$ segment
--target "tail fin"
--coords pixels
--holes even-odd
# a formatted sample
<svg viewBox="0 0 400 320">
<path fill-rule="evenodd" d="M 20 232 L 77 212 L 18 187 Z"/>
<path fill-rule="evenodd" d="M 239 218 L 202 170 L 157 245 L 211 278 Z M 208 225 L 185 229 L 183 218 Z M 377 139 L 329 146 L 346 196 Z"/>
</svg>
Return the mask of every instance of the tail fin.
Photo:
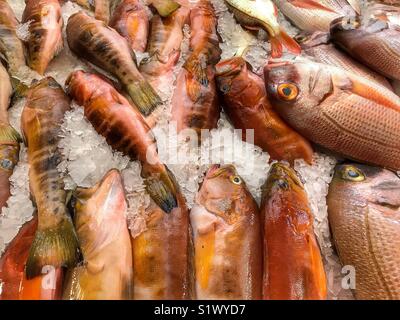
<svg viewBox="0 0 400 320">
<path fill-rule="evenodd" d="M 283 46 L 285 46 L 289 52 L 293 53 L 293 54 L 297 55 L 301 54 L 301 49 L 300 45 L 283 30 L 281 29 L 279 33 L 275 37 L 271 38 L 271 46 L 272 52 L 271 54 L 272 58 L 279 58 L 282 56 L 283 50 Z"/>
<path fill-rule="evenodd" d="M 149 83 L 145 79 L 137 84 L 128 85 L 127 90 L 129 95 L 133 101 L 136 106 L 143 115 L 146 116 L 150 115 L 158 105 L 162 104 L 162 100 L 156 92 Z"/>
<path fill-rule="evenodd" d="M 167 213 L 169 213 L 178 206 L 177 201 L 177 197 L 178 187 L 174 177 L 172 173 L 166 168 L 165 172 L 160 173 L 152 174 L 145 177 L 145 181 L 146 189 L 149 193 L 151 197 L 154 201 L 161 209 Z"/>
<path fill-rule="evenodd" d="M 173 0 L 154 0 L 150 1 L 151 5 L 157 10 L 158 14 L 162 17 L 167 17 L 181 7 L 180 4 Z"/>
<path fill-rule="evenodd" d="M 25 269 L 27 279 L 31 279 L 42 274 L 43 267 L 48 266 L 53 266 L 54 268 L 63 267 L 73 268 L 80 260 L 80 251 L 78 241 L 71 218 L 67 217 L 54 228 L 38 229 L 31 247 Z"/>
<path fill-rule="evenodd" d="M 207 66 L 198 59 L 196 54 L 192 54 L 187 60 L 183 66 L 189 73 L 193 75 L 196 80 L 202 85 L 204 86 L 208 86 L 209 81 L 207 75 Z"/>
<path fill-rule="evenodd" d="M 11 125 L 3 123 L 0 123 L 0 144 L 6 144 L 4 143 L 13 144 L 18 144 L 22 142 L 22 139 L 20 135 Z"/>
<path fill-rule="evenodd" d="M 14 90 L 14 97 L 18 98 L 23 97 L 25 96 L 29 88 L 29 86 L 25 84 L 18 78 L 14 76 L 11 76 L 11 80 L 12 86 Z"/>
</svg>

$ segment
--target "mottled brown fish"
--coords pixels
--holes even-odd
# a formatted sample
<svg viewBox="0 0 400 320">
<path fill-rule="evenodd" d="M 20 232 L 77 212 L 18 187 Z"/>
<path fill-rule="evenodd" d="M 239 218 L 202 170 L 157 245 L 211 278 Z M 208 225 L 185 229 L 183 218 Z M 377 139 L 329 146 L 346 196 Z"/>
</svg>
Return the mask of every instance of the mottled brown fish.
<svg viewBox="0 0 400 320">
<path fill-rule="evenodd" d="M 102 22 L 95 19 L 82 12 L 80 12 L 71 16 L 68 21 L 67 30 L 67 38 L 70 49 L 76 54 L 81 57 L 111 73 L 120 80 L 132 100 L 141 113 L 147 116 L 162 102 L 159 96 L 137 69 L 135 55 L 126 40 L 113 29 L 107 26 Z"/>
<path fill-rule="evenodd" d="M 12 93 L 12 87 L 10 78 L 6 70 L 0 62 L 0 215 L 1 215 L 2 210 L 11 194 L 10 193 L 10 183 L 9 179 L 13 172 L 15 166 L 19 159 L 19 155 L 21 138 L 17 131 L 9 124 L 8 110 Z"/>
<path fill-rule="evenodd" d="M 193 255 L 192 240 L 192 233 L 190 227 L 189 216 L 189 212 L 182 194 L 178 191 L 177 196 L 177 201 L 178 205 L 168 214 L 152 201 L 146 209 L 144 214 L 146 225 L 146 229 L 138 234 L 132 234 L 133 263 L 134 277 L 134 300 L 171 300 L 194 299 L 194 276 L 192 264 Z"/>
<path fill-rule="evenodd" d="M 274 300 L 322 300 L 327 298 L 327 283 L 320 250 L 313 229 L 313 218 L 304 187 L 294 170 L 284 163 L 275 163 L 270 170 L 267 180 L 262 188 L 263 192 L 261 211 L 264 221 L 264 265 L 263 298 Z"/>
<path fill-rule="evenodd" d="M 167 17 L 163 18 L 159 15 L 154 15 L 151 21 L 151 30 L 147 50 L 150 56 L 142 61 L 139 68 L 140 71 L 152 85 L 160 91 L 160 83 L 158 83 L 159 78 L 172 73 L 174 67 L 177 63 L 179 59 L 181 51 L 181 45 L 183 38 L 183 27 L 187 20 L 190 11 L 186 8 L 182 7 L 175 11 Z M 174 82 L 172 78 L 170 82 Z"/>
<path fill-rule="evenodd" d="M 210 168 L 196 197 L 196 202 L 190 213 L 190 219 L 194 237 L 194 253 L 196 284 L 196 298 L 201 299 L 226 299 L 230 300 L 237 299 L 243 300 L 261 299 L 262 283 L 262 249 L 261 226 L 259 211 L 257 204 L 242 179 L 237 173 L 233 166 L 223 166 L 215 165 Z"/>
<path fill-rule="evenodd" d="M 400 59 L 400 31 L 390 27 L 386 22 L 379 19 L 369 21 L 368 25 L 362 25 L 358 19 L 351 20 L 339 18 L 332 22 L 331 29 L 331 38 L 333 42 L 352 56 L 359 61 L 379 73 L 389 78 L 396 80 L 400 80 L 400 64 L 398 63 Z"/>
<path fill-rule="evenodd" d="M 27 94 L 27 100 L 22 114 L 21 125 L 28 151 L 28 160 L 30 165 L 29 178 L 31 194 L 38 211 L 38 228 L 28 258 L 26 266 L 26 275 L 29 280 L 41 274 L 44 268 L 48 266 L 56 267 L 74 267 L 80 258 L 79 245 L 73 224 L 66 205 L 66 193 L 64 189 L 63 177 L 58 170 L 57 167 L 61 160 L 61 155 L 58 147 L 60 128 L 65 114 L 70 108 L 70 101 L 59 84 L 53 78 L 43 78 L 42 80 L 32 85 Z"/>
<path fill-rule="evenodd" d="M 135 51 L 142 52 L 146 51 L 147 41 L 149 30 L 149 17 L 147 11 L 141 4 L 139 0 L 122 0 L 115 10 L 109 25 L 116 30 L 121 35 L 127 40 L 131 48 Z"/>
<path fill-rule="evenodd" d="M 81 71 L 76 71 L 72 73 L 67 81 L 68 92 L 78 104 L 83 106 L 85 110 L 85 115 L 98 133 L 105 137 L 108 143 L 113 149 L 121 152 L 133 160 L 139 160 L 142 165 L 142 176 L 145 180 L 146 188 L 152 198 L 162 209 L 168 213 L 172 211 L 177 205 L 176 197 L 177 191 L 177 186 L 172 174 L 168 169 L 161 161 L 157 152 L 156 142 L 149 127 L 139 112 L 135 109 L 131 107 L 127 99 L 122 96 L 111 84 L 99 76 Z"/>
<path fill-rule="evenodd" d="M 223 102 L 224 109 L 230 120 L 236 129 L 242 129 L 242 140 L 246 140 L 246 133 L 247 129 L 253 130 L 254 144 L 260 147 L 265 151 L 268 152 L 273 160 L 285 160 L 293 164 L 296 159 L 303 159 L 309 163 L 313 162 L 312 161 L 313 150 L 309 142 L 283 122 L 279 116 L 273 109 L 269 101 L 266 93 L 264 81 L 258 76 L 252 72 L 244 59 L 239 56 L 219 62 L 216 67 L 217 73 L 217 84 L 223 98 Z"/>
<path fill-rule="evenodd" d="M 107 24 L 109 23 L 111 12 L 111 2 L 113 2 L 113 0 L 93 0 L 94 4 L 94 8 L 95 18 L 102 21 Z"/>
<path fill-rule="evenodd" d="M 49 63 L 63 48 L 63 41 L 62 37 L 63 19 L 61 13 L 61 7 L 58 0 L 26 0 L 26 5 L 22 19 L 22 23 L 29 23 L 29 36 L 26 41 L 28 56 L 28 64 L 30 67 L 41 75 L 43 75 L 46 70 Z"/>
<path fill-rule="evenodd" d="M 333 44 L 329 42 L 329 34 L 321 32 L 317 32 L 310 36 L 304 35 L 300 35 L 296 38 L 301 45 L 305 54 L 314 58 L 317 62 L 338 67 L 370 80 L 375 81 L 391 90 L 394 90 L 392 86 L 386 78 L 353 59 L 348 55 L 336 48 Z"/>
<path fill-rule="evenodd" d="M 15 75 L 20 68 L 25 65 L 24 47 L 22 41 L 18 37 L 16 31 L 18 27 L 19 23 L 15 16 L 13 11 L 6 0 L 0 0 L 0 54 L 3 56 L 7 63 L 9 71 L 11 75 Z"/>
<path fill-rule="evenodd" d="M 295 26 L 304 31 L 311 33 L 318 31 L 329 32 L 331 22 L 335 19 L 346 16 L 346 17 L 355 16 L 360 13 L 360 9 L 359 0 L 321 0 L 317 2 L 322 6 L 322 8 L 301 6 L 296 5 L 295 1 L 279 0 L 274 0 L 279 9 Z"/>
<path fill-rule="evenodd" d="M 69 300 L 132 300 L 133 289 L 132 266 L 132 251 L 130 237 L 126 219 L 127 205 L 123 183 L 120 173 L 115 169 L 108 172 L 100 182 L 91 188 L 86 189 L 82 188 L 76 189 L 74 193 L 75 210 L 74 219 L 76 229 L 81 246 L 84 262 L 80 265 L 69 271 L 64 288 L 63 298 Z"/>
<path fill-rule="evenodd" d="M 353 277 L 354 292 L 357 299 L 376 300 L 400 300 L 400 179 L 395 173 L 381 168 L 351 163 L 346 163 L 336 166 L 334 177 L 330 185 L 327 199 L 329 220 L 336 249 L 343 265 L 354 267 L 354 272 L 348 275 Z"/>
<path fill-rule="evenodd" d="M 313 142 L 348 158 L 389 168 L 400 171 L 400 98 L 390 90 L 374 82 L 339 68 L 307 61 L 284 61 L 267 65 L 264 70 L 267 91 L 272 103 L 279 114 L 299 133 Z"/>
</svg>

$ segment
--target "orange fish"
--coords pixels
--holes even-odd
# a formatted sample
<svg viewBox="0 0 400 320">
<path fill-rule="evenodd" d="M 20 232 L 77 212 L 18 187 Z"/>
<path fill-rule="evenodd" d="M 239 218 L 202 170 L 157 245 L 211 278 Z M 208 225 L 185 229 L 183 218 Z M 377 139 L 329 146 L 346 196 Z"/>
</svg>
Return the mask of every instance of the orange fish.
<svg viewBox="0 0 400 320">
<path fill-rule="evenodd" d="M 264 265 L 263 298 L 275 300 L 313 300 L 326 299 L 327 293 L 327 283 L 320 250 L 313 229 L 313 217 L 303 185 L 293 169 L 283 163 L 275 163 L 270 170 L 268 178 L 263 187 L 263 197 L 261 207 L 261 212 L 264 218 Z"/>
</svg>

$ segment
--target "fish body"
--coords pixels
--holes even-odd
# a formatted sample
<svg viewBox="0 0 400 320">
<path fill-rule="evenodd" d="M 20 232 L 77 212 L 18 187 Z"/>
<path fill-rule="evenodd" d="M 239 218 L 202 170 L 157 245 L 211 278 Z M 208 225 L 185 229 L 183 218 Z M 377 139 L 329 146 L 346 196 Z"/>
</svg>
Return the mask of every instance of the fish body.
<svg viewBox="0 0 400 320">
<path fill-rule="evenodd" d="M 106 24 L 108 24 L 110 19 L 111 11 L 111 4 L 112 0 L 93 0 L 94 2 L 94 8 L 95 18 L 102 21 Z"/>
<path fill-rule="evenodd" d="M 24 274 L 25 266 L 31 245 L 34 239 L 38 223 L 36 216 L 23 225 L 16 236 L 8 246 L 0 259 L 0 281 L 2 284 L 2 290 L 0 294 L 0 300 L 55 300 L 61 298 L 62 278 L 62 269 L 49 269 L 47 274 L 36 277 L 31 280 L 27 280 Z"/>
<path fill-rule="evenodd" d="M 393 91 L 393 87 L 385 77 L 367 67 L 353 59 L 343 52 L 337 49 L 333 44 L 328 42 L 329 35 L 325 33 L 317 32 L 309 37 L 305 36 L 305 38 L 300 41 L 302 47 L 305 54 L 314 58 L 317 62 L 338 67 L 372 81 L 375 81 Z"/>
<path fill-rule="evenodd" d="M 132 252 L 129 232 L 126 219 L 127 207 L 124 188 L 121 176 L 117 170 L 113 169 L 107 173 L 103 179 L 95 186 L 87 189 L 79 188 L 75 191 L 75 211 L 74 220 L 84 259 L 83 264 L 69 271 L 63 295 L 63 299 L 74 300 L 132 300 L 133 287 L 132 270 Z"/>
<path fill-rule="evenodd" d="M 132 100 L 141 113 L 147 116 L 161 103 L 161 99 L 144 77 L 140 73 L 137 68 L 135 55 L 126 40 L 114 30 L 105 25 L 104 23 L 93 18 L 82 12 L 78 12 L 70 17 L 67 26 L 67 38 L 69 46 L 78 56 L 83 58 L 111 73 L 120 80 Z"/>
<path fill-rule="evenodd" d="M 116 7 L 109 25 L 116 30 L 121 35 L 127 40 L 132 50 L 140 52 L 146 52 L 147 41 L 149 30 L 149 17 L 145 9 L 141 4 L 139 0 L 124 0 Z"/>
<path fill-rule="evenodd" d="M 267 65 L 264 70 L 267 91 L 273 105 L 283 119 L 299 133 L 313 142 L 348 158 L 389 168 L 396 170 L 400 169 L 400 141 L 397 137 L 400 131 L 400 98 L 391 91 L 376 83 L 339 68 L 312 62 L 301 61 L 297 62 L 286 61 L 279 63 Z"/>
<path fill-rule="evenodd" d="M 43 268 L 47 266 L 60 267 L 73 267 L 79 260 L 79 246 L 75 231 L 66 204 L 66 193 L 64 189 L 63 178 L 57 168 L 61 160 L 61 155 L 58 148 L 60 129 L 65 114 L 70 108 L 70 101 L 59 84 L 53 78 L 44 78 L 32 85 L 27 94 L 27 100 L 21 117 L 21 126 L 28 149 L 28 160 L 30 165 L 29 176 L 31 194 L 38 211 L 38 228 L 29 255 L 26 267 L 26 275 L 28 280 L 41 274 Z"/>
<path fill-rule="evenodd" d="M 83 106 L 85 110 L 85 116 L 92 124 L 95 130 L 101 135 L 105 137 L 108 143 L 113 149 L 121 152 L 133 160 L 139 160 L 142 165 L 142 176 L 145 180 L 147 190 L 156 203 L 165 211 L 169 212 L 176 207 L 176 196 L 177 186 L 172 175 L 167 168 L 160 160 L 157 152 L 156 143 L 149 127 L 139 112 L 131 107 L 129 103 L 122 95 L 118 93 L 110 83 L 104 80 L 99 76 L 81 71 L 76 71 L 72 73 L 67 81 L 68 92 L 78 104 Z"/>
<path fill-rule="evenodd" d="M 191 52 L 183 66 L 200 84 L 207 86 L 211 80 L 207 77 L 211 75 L 208 71 L 208 66 L 214 66 L 220 59 L 222 51 L 219 46 L 220 38 L 217 31 L 217 24 L 218 20 L 213 6 L 209 0 L 201 0 L 194 4 L 190 13 L 190 27 L 191 25 L 190 42 L 189 46 Z"/>
<path fill-rule="evenodd" d="M 151 202 L 145 213 L 146 229 L 141 233 L 132 238 L 134 281 L 134 300 L 170 300 L 193 299 L 194 277 L 192 263 L 193 253 L 191 233 L 189 222 L 189 212 L 182 194 L 177 195 L 178 206 L 168 214 L 164 211 L 152 201 Z"/>
<path fill-rule="evenodd" d="M 336 167 L 334 176 L 330 185 L 327 199 L 329 220 L 336 249 L 343 265 L 354 267 L 355 283 L 354 292 L 357 299 L 377 300 L 400 299 L 400 210 L 400 179 L 395 173 L 381 168 L 352 163 L 345 163 Z"/>
<path fill-rule="evenodd" d="M 275 3 L 283 14 L 296 26 L 303 31 L 311 33 L 318 31 L 329 32 L 331 22 L 335 19 L 345 16 L 355 16 L 360 13 L 360 8 L 358 0 L 322 0 L 318 2 L 328 10 L 315 8 L 309 8 L 296 6 L 292 1 L 280 0 L 274 0 Z"/>
<path fill-rule="evenodd" d="M 183 38 L 183 27 L 188 17 L 190 11 L 186 8 L 182 7 L 175 11 L 167 17 L 163 18 L 159 15 L 154 15 L 151 21 L 151 27 L 150 38 L 148 44 L 147 51 L 151 57 L 142 60 L 139 70 L 154 86 L 158 87 L 160 85 L 156 82 L 160 77 L 168 74 L 172 72 L 174 67 L 179 59 L 181 51 L 181 45 Z"/>
<path fill-rule="evenodd" d="M 242 25 L 249 29 L 264 29 L 268 34 L 270 38 L 272 52 L 271 54 L 274 59 L 282 56 L 283 46 L 284 46 L 291 52 L 295 54 L 300 54 L 301 50 L 300 46 L 282 29 L 277 20 L 278 12 L 274 3 L 270 0 L 224 0 L 237 19 Z"/>
<path fill-rule="evenodd" d="M 63 46 L 62 32 L 63 24 L 63 19 L 61 13 L 61 7 L 58 0 L 26 0 L 26 6 L 23 14 L 22 23 L 29 23 L 29 37 L 26 42 L 28 57 L 28 64 L 30 67 L 41 75 L 43 75 L 50 61 L 62 50 Z"/>
<path fill-rule="evenodd" d="M 16 74 L 19 69 L 26 64 L 25 60 L 24 51 L 24 47 L 22 41 L 18 37 L 16 31 L 18 27 L 19 23 L 13 11 L 6 0 L 0 0 L 0 52 L 4 57 L 8 65 L 8 69 L 11 75 Z"/>
<path fill-rule="evenodd" d="M 10 103 L 12 92 L 12 87 L 10 78 L 6 70 L 0 62 L 0 215 L 10 195 L 10 183 L 9 179 L 13 172 L 15 166 L 19 159 L 19 155 L 21 138 L 16 130 L 9 124 L 7 111 Z"/>
<path fill-rule="evenodd" d="M 394 80 L 400 80 L 400 67 L 398 63 L 400 56 L 400 31 L 389 27 L 387 23 L 381 20 L 373 20 L 367 25 L 360 25 L 360 21 L 349 21 L 345 19 L 338 19 L 332 22 L 331 31 L 331 38 L 334 43 L 344 50 L 354 58 L 379 73 Z"/>
<path fill-rule="evenodd" d="M 196 197 L 196 204 L 191 210 L 190 219 L 194 237 L 194 252 L 196 283 L 196 295 L 198 299 L 260 299 L 262 282 L 262 247 L 260 219 L 258 206 L 248 190 L 244 182 L 233 166 L 226 166 L 220 167 L 216 165 L 209 170 L 201 187 Z"/>
<path fill-rule="evenodd" d="M 207 68 L 207 78 L 209 82 L 207 86 L 199 83 L 190 72 L 183 68 L 178 75 L 177 82 L 174 92 L 171 104 L 172 106 L 172 121 L 175 121 L 177 126 L 177 132 L 187 129 L 195 130 L 194 131 L 199 139 L 201 136 L 201 130 L 210 130 L 217 127 L 217 123 L 220 117 L 220 108 L 215 79 L 215 73 L 213 65 Z"/>
<path fill-rule="evenodd" d="M 223 97 L 223 105 L 226 113 L 236 129 L 243 129 L 242 137 L 245 142 L 246 138 L 246 129 L 253 130 L 254 138 L 254 144 L 260 147 L 265 151 L 269 153 L 272 159 L 277 160 L 284 160 L 294 163 L 294 160 L 301 158 L 310 163 L 312 162 L 313 151 L 307 140 L 306 140 L 282 121 L 278 114 L 274 111 L 269 101 L 266 93 L 264 81 L 258 76 L 249 70 L 246 61 L 240 57 L 236 57 L 222 61 L 216 66 L 217 72 L 217 81 L 219 89 Z"/>
<path fill-rule="evenodd" d="M 264 218 L 264 265 L 263 298 L 275 300 L 322 300 L 327 298 L 327 283 L 320 250 L 313 229 L 313 218 L 306 193 L 302 184 L 295 171 L 285 164 L 275 162 L 263 187 L 263 195 L 261 207 L 261 212 Z"/>
</svg>

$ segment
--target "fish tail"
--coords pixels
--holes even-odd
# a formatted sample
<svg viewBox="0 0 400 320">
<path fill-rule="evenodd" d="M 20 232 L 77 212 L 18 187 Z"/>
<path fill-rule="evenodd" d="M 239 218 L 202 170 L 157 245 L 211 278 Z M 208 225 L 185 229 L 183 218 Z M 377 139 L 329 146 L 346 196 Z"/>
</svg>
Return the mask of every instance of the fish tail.
<svg viewBox="0 0 400 320">
<path fill-rule="evenodd" d="M 22 142 L 22 139 L 19 133 L 9 124 L 0 122 L 0 144 L 8 143 L 11 144 L 18 144 Z"/>
<path fill-rule="evenodd" d="M 189 73 L 193 75 L 196 80 L 202 85 L 204 86 L 208 86 L 209 81 L 207 75 L 207 67 L 198 59 L 192 55 L 185 63 L 183 66 Z"/>
<path fill-rule="evenodd" d="M 71 218 L 68 217 L 54 227 L 43 229 L 38 229 L 35 235 L 29 254 L 25 270 L 27 279 L 31 279 L 42 274 L 43 267 L 47 266 L 51 266 L 55 268 L 62 267 L 72 268 L 79 262 L 80 256 L 80 251 L 77 237 Z"/>
<path fill-rule="evenodd" d="M 181 7 L 181 5 L 175 1 L 173 0 L 151 0 L 151 4 L 156 10 L 161 17 L 167 17 Z"/>
<path fill-rule="evenodd" d="M 272 58 L 279 58 L 282 56 L 283 52 L 283 46 L 287 48 L 288 51 L 296 55 L 302 54 L 301 53 L 301 48 L 299 44 L 292 38 L 281 28 L 279 32 L 276 36 L 272 37 L 271 38 L 271 48 L 272 52 L 271 54 Z"/>
<path fill-rule="evenodd" d="M 162 100 L 150 84 L 146 80 L 142 80 L 141 82 L 134 84 L 129 85 L 127 88 L 128 93 L 131 98 L 136 106 L 143 115 L 146 116 L 150 115 L 158 105 L 162 104 Z"/>
<path fill-rule="evenodd" d="M 14 90 L 14 97 L 19 98 L 26 96 L 26 94 L 29 88 L 29 86 L 25 84 L 18 78 L 14 76 L 11 76 L 11 80 L 12 86 Z"/>
<path fill-rule="evenodd" d="M 154 174 L 146 175 L 145 180 L 146 189 L 149 193 L 151 197 L 154 201 L 161 209 L 167 213 L 169 213 L 178 206 L 177 202 L 177 198 L 178 186 L 176 182 L 175 178 L 172 173 L 166 167 L 164 172 Z"/>
</svg>

